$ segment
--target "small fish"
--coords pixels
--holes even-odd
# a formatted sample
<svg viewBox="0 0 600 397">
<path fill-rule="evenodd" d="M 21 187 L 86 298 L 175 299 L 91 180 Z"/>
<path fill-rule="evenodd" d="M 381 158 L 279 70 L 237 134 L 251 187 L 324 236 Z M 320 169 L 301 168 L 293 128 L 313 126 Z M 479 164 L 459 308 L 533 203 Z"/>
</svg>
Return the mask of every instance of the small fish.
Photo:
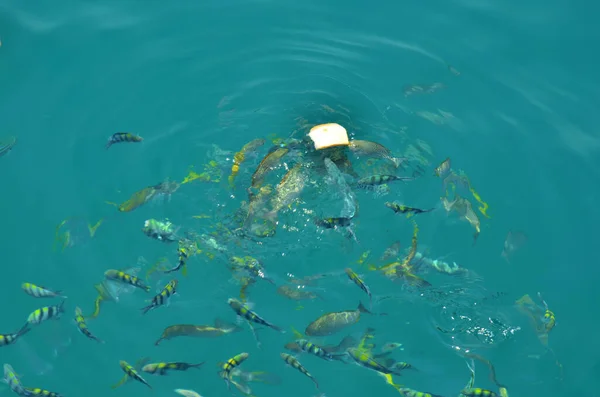
<svg viewBox="0 0 600 397">
<path fill-rule="evenodd" d="M 227 323 L 219 319 L 215 319 L 215 326 L 183 324 L 168 326 L 163 332 L 160 338 L 155 343 L 155 345 L 159 345 L 164 340 L 172 339 L 172 338 L 184 336 L 193 337 L 206 337 L 208 338 L 222 336 L 230 333 L 242 331 L 240 327 L 236 325 Z"/>
<path fill-rule="evenodd" d="M 11 390 L 20 396 L 27 396 L 29 395 L 23 386 L 18 375 L 16 373 L 13 368 L 10 364 L 4 364 L 4 376 L 3 381 L 8 385 Z"/>
<path fill-rule="evenodd" d="M 249 358 L 249 353 L 243 352 L 229 359 L 225 363 L 221 363 L 220 365 L 222 369 L 219 374 L 225 381 L 230 390 L 231 377 L 231 373 L 233 369 L 237 367 Z"/>
<path fill-rule="evenodd" d="M 251 141 L 244 145 L 240 151 L 235 154 L 233 160 L 233 164 L 231 168 L 231 174 L 228 179 L 230 186 L 234 188 L 234 182 L 235 178 L 239 172 L 240 166 L 245 160 L 247 154 L 252 152 L 260 147 L 265 144 L 265 139 L 258 138 Z"/>
<path fill-rule="evenodd" d="M 406 97 L 415 94 L 429 93 L 433 93 L 446 87 L 443 83 L 434 83 L 429 85 L 408 85 L 403 88 L 404 94 Z"/>
<path fill-rule="evenodd" d="M 252 176 L 251 180 L 251 184 L 252 188 L 256 189 L 261 187 L 268 172 L 276 167 L 279 162 L 291 149 L 284 147 L 275 146 L 261 161 Z"/>
<path fill-rule="evenodd" d="M 401 388 L 397 389 L 401 396 L 404 397 L 444 397 L 439 395 L 426 392 L 420 392 L 412 389 L 399 387 Z"/>
<path fill-rule="evenodd" d="M 205 363 L 191 364 L 183 362 L 167 362 L 165 363 L 153 363 L 147 364 L 142 367 L 142 371 L 148 373 L 156 375 L 167 375 L 167 371 L 185 371 L 191 368 L 199 368 Z"/>
<path fill-rule="evenodd" d="M 284 333 L 285 331 L 279 327 L 272 324 L 268 322 L 251 310 L 244 304 L 236 299 L 230 298 L 228 301 L 229 306 L 241 317 L 247 320 L 247 321 L 266 326 L 280 332 Z"/>
<path fill-rule="evenodd" d="M 393 157 L 392 153 L 389 149 L 382 145 L 378 143 L 370 141 L 364 140 L 351 140 L 348 147 L 354 154 L 379 158 L 388 160 L 392 162 L 397 169 L 404 159 L 402 158 L 397 158 Z"/>
<path fill-rule="evenodd" d="M 324 298 L 318 294 L 309 290 L 306 290 L 304 285 L 296 285 L 298 284 L 290 285 L 285 284 L 277 287 L 277 293 L 288 298 L 292 300 L 313 300 L 318 298 L 324 301 Z"/>
<path fill-rule="evenodd" d="M 351 226 L 352 222 L 352 218 L 344 217 L 329 217 L 331 218 L 315 219 L 314 223 L 318 226 L 328 229 L 332 229 L 340 227 L 347 227 Z"/>
<path fill-rule="evenodd" d="M 62 395 L 57 393 L 46 390 L 39 388 L 33 388 L 25 387 L 25 389 L 29 396 L 51 397 L 62 397 Z"/>
<path fill-rule="evenodd" d="M 9 137 L 4 139 L 0 139 L 0 157 L 9 153 L 17 142 L 17 139 L 14 137 Z"/>
<path fill-rule="evenodd" d="M 516 251 L 523 245 L 527 242 L 527 236 L 523 232 L 517 231 L 512 231 L 512 230 L 508 232 L 505 240 L 503 250 L 501 255 L 508 263 L 510 260 L 515 251 Z"/>
<path fill-rule="evenodd" d="M 365 349 L 353 348 L 348 348 L 347 351 L 348 356 L 352 358 L 358 365 L 375 371 L 380 373 L 387 374 L 393 374 L 400 375 L 400 373 L 392 369 L 388 368 L 382 364 L 372 358 L 369 353 Z"/>
<path fill-rule="evenodd" d="M 174 267 L 170 269 L 164 271 L 162 272 L 166 274 L 179 271 L 180 269 L 184 269 L 183 270 L 184 277 L 187 273 L 186 267 L 187 261 L 189 257 L 189 253 L 187 247 L 181 245 L 178 249 L 178 264 Z"/>
<path fill-rule="evenodd" d="M 106 149 L 108 149 L 114 144 L 124 142 L 142 142 L 143 140 L 144 139 L 139 136 L 129 133 L 118 132 L 109 137 L 108 142 L 106 145 Z"/>
<path fill-rule="evenodd" d="M 418 214 L 430 212 L 434 210 L 432 207 L 432 209 L 424 210 L 418 208 L 410 207 L 394 202 L 385 202 L 385 206 L 391 209 L 396 213 L 401 213 L 405 214 L 409 213 Z"/>
<path fill-rule="evenodd" d="M 203 397 L 196 392 L 192 390 L 184 389 L 174 389 L 175 392 L 185 397 Z"/>
<path fill-rule="evenodd" d="M 309 336 L 327 336 L 336 333 L 345 328 L 356 323 L 360 320 L 361 313 L 366 313 L 373 314 L 363 306 L 362 302 L 359 302 L 357 309 L 338 312 L 333 312 L 327 313 L 321 316 L 308 325 L 305 330 L 305 334 Z"/>
<path fill-rule="evenodd" d="M 497 397 L 498 395 L 494 392 L 486 389 L 478 388 L 466 388 L 461 391 L 462 395 L 466 397 Z"/>
<path fill-rule="evenodd" d="M 371 292 L 369 288 L 360 277 L 360 276 L 351 269 L 346 267 L 345 272 L 349 278 L 351 280 L 362 290 L 368 295 L 370 303 L 370 310 L 372 307 L 372 296 Z"/>
<path fill-rule="evenodd" d="M 31 313 L 28 317 L 27 322 L 22 330 L 30 325 L 38 325 L 47 320 L 55 318 L 59 318 L 62 313 L 64 313 L 64 305 L 65 301 L 64 300 L 57 305 L 44 307 L 37 309 Z"/>
<path fill-rule="evenodd" d="M 178 283 L 179 282 L 175 279 L 169 281 L 160 293 L 153 297 L 151 304 L 141 309 L 143 314 L 145 314 L 149 311 L 158 307 L 168 304 L 170 297 L 175 294 Z"/>
<path fill-rule="evenodd" d="M 435 168 L 434 172 L 434 176 L 436 176 L 443 179 L 448 173 L 450 171 L 451 165 L 451 161 L 449 157 L 448 157 L 437 167 Z"/>
<path fill-rule="evenodd" d="M 285 361 L 284 362 L 293 368 L 298 370 L 300 372 L 305 375 L 313 381 L 317 389 L 319 389 L 319 385 L 317 381 L 303 366 L 297 359 L 289 354 L 285 353 L 280 353 L 281 358 Z"/>
<path fill-rule="evenodd" d="M 175 234 L 176 231 L 174 225 L 168 221 L 162 222 L 155 219 L 146 220 L 142 229 L 142 232 L 149 237 L 157 240 L 169 243 L 176 241 Z"/>
<path fill-rule="evenodd" d="M 401 347 L 402 345 L 402 343 L 394 342 L 387 342 L 389 343 L 385 343 L 381 348 L 381 352 L 384 353 L 388 353 Z"/>
<path fill-rule="evenodd" d="M 301 351 L 306 352 L 313 355 L 326 360 L 329 361 L 336 359 L 336 357 L 329 353 L 323 348 L 305 339 L 299 339 L 294 342 L 299 347 Z"/>
<path fill-rule="evenodd" d="M 149 292 L 151 288 L 145 285 L 143 281 L 137 277 L 126 273 L 122 271 L 113 269 L 108 269 L 110 270 L 105 271 L 104 275 L 107 280 L 116 281 L 125 284 L 133 286 L 141 289 L 147 292 Z"/>
<path fill-rule="evenodd" d="M 98 338 L 90 332 L 88 328 L 84 317 L 82 311 L 79 307 L 75 307 L 75 322 L 78 329 L 81 333 L 87 337 L 100 343 L 104 343 L 104 341 Z"/>
<path fill-rule="evenodd" d="M 16 343 L 17 340 L 31 330 L 27 327 L 23 327 L 20 331 L 16 333 L 6 334 L 0 334 L 0 347 L 10 345 Z"/>
<path fill-rule="evenodd" d="M 133 366 L 132 366 L 125 361 L 121 360 L 119 363 L 121 368 L 129 378 L 131 378 L 137 381 L 142 383 L 151 389 L 152 389 L 152 387 L 144 378 L 140 376 Z"/>
<path fill-rule="evenodd" d="M 367 189 L 371 188 L 375 186 L 379 186 L 390 182 L 397 181 L 410 181 L 416 179 L 413 177 L 405 177 L 393 175 L 374 175 L 362 178 L 356 181 L 356 186 L 359 188 Z"/>
<path fill-rule="evenodd" d="M 61 291 L 53 291 L 47 288 L 39 286 L 29 283 L 22 283 L 21 287 L 24 292 L 31 296 L 38 298 L 56 297 L 60 297 L 67 298 L 63 296 Z"/>
</svg>

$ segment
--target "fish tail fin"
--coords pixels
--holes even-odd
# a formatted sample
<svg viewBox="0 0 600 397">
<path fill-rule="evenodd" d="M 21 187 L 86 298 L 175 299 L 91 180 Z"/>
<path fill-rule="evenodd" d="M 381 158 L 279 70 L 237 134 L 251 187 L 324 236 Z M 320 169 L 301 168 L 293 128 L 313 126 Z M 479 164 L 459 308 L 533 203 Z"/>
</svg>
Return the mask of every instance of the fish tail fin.
<svg viewBox="0 0 600 397">
<path fill-rule="evenodd" d="M 140 309 L 142 312 L 142 314 L 146 314 L 149 311 L 155 307 L 151 304 L 152 305 L 149 305 L 145 307 Z"/>
<path fill-rule="evenodd" d="M 107 150 L 112 146 L 112 142 L 110 139 L 106 145 L 105 144 L 105 149 Z"/>
<path fill-rule="evenodd" d="M 286 331 L 282 328 L 272 324 L 270 324 L 269 327 L 281 333 L 286 333 Z"/>
<path fill-rule="evenodd" d="M 358 310 L 362 313 L 366 313 L 371 314 L 373 313 L 367 309 L 362 303 L 362 301 L 359 301 L 359 304 L 357 310 Z"/>
<path fill-rule="evenodd" d="M 155 346 L 157 346 L 165 339 L 161 337 L 162 338 L 160 338 L 155 342 Z"/>
<path fill-rule="evenodd" d="M 29 327 L 29 323 L 27 322 L 17 333 L 17 337 L 21 337 L 22 336 L 29 332 L 32 329 Z"/>
<path fill-rule="evenodd" d="M 201 362 L 199 363 L 190 365 L 190 368 L 199 368 L 206 362 Z"/>
<path fill-rule="evenodd" d="M 63 313 L 65 312 L 64 307 L 64 305 L 66 301 L 64 298 L 60 303 L 59 302 L 58 309 L 59 313 Z"/>
</svg>

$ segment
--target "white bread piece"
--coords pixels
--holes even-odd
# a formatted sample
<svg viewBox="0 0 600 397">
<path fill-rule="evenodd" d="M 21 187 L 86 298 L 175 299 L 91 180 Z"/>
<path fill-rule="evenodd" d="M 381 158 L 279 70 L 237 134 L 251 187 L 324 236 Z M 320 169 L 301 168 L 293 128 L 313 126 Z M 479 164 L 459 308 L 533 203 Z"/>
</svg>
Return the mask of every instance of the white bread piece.
<svg viewBox="0 0 600 397">
<path fill-rule="evenodd" d="M 326 123 L 328 124 L 323 124 L 312 127 L 308 135 L 313 142 L 316 150 L 321 150 L 327 148 L 338 146 L 349 146 L 349 138 L 346 129 L 337 123 Z"/>
</svg>

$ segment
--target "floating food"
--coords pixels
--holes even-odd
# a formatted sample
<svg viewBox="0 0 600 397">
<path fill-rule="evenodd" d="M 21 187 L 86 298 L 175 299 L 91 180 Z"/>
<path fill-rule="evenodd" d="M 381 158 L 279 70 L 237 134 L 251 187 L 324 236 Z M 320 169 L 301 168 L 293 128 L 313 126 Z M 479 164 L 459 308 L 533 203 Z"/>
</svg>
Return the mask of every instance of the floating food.
<svg viewBox="0 0 600 397">
<path fill-rule="evenodd" d="M 350 143 L 346 129 L 337 123 L 330 123 L 326 124 L 323 124 L 312 127 L 308 135 L 314 143 L 314 149 L 319 150 L 339 146 L 348 146 Z"/>
</svg>

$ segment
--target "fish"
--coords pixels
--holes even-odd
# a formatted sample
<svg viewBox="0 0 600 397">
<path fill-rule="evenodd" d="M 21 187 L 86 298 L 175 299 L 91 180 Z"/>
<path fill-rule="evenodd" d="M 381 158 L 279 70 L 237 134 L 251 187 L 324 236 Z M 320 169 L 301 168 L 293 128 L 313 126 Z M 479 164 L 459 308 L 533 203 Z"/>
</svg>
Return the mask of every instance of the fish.
<svg viewBox="0 0 600 397">
<path fill-rule="evenodd" d="M 30 331 L 30 328 L 26 327 L 24 327 L 19 331 L 15 333 L 5 334 L 0 334 L 0 347 L 10 345 L 16 343 L 18 339 Z"/>
<path fill-rule="evenodd" d="M 322 227 L 328 229 L 332 229 L 340 227 L 347 227 L 351 226 L 352 222 L 352 218 L 344 217 L 331 217 L 329 218 L 318 218 L 314 221 L 317 226 Z"/>
<path fill-rule="evenodd" d="M 284 362 L 293 368 L 296 369 L 303 374 L 309 378 L 313 381 L 317 389 L 319 389 L 319 385 L 317 380 L 313 377 L 299 361 L 298 359 L 287 353 L 280 353 L 280 357 L 284 360 Z"/>
<path fill-rule="evenodd" d="M 331 354 L 323 348 L 305 339 L 299 339 L 294 342 L 299 348 L 302 351 L 323 359 L 330 361 L 337 359 L 336 356 Z"/>
<path fill-rule="evenodd" d="M 176 231 L 174 226 L 171 222 L 167 221 L 162 222 L 155 219 L 146 220 L 142 229 L 142 232 L 149 237 L 157 240 L 169 243 L 176 241 L 175 233 Z"/>
<path fill-rule="evenodd" d="M 352 358 L 357 365 L 373 370 L 380 373 L 387 374 L 393 374 L 400 375 L 400 372 L 392 369 L 388 368 L 371 357 L 371 355 L 365 349 L 355 348 L 349 348 L 346 352 L 350 358 Z"/>
<path fill-rule="evenodd" d="M 390 182 L 397 181 L 410 181 L 416 179 L 413 177 L 408 177 L 392 175 L 372 175 L 372 176 L 361 178 L 357 180 L 355 184 L 357 188 L 369 189 L 375 186 L 386 184 Z"/>
<path fill-rule="evenodd" d="M 178 249 L 177 254 L 178 252 L 178 263 L 175 267 L 162 271 L 166 274 L 179 271 L 181 269 L 183 269 L 182 273 L 184 276 L 187 275 L 187 260 L 190 255 L 187 247 L 182 244 L 181 240 L 180 240 Z"/>
<path fill-rule="evenodd" d="M 25 387 L 26 392 L 28 392 L 30 397 L 31 396 L 50 397 L 62 397 L 62 395 L 58 393 L 54 392 L 53 392 L 39 388 L 33 388 Z"/>
<path fill-rule="evenodd" d="M 385 343 L 381 348 L 381 352 L 384 353 L 388 353 L 401 347 L 402 347 L 402 343 L 394 342 L 387 342 L 389 343 Z"/>
<path fill-rule="evenodd" d="M 420 392 L 412 389 L 400 387 L 399 386 L 398 391 L 402 397 L 444 397 L 439 395 L 431 393 L 425 392 Z"/>
<path fill-rule="evenodd" d="M 462 395 L 466 397 L 496 397 L 499 395 L 498 394 L 492 391 L 486 389 L 478 388 L 466 388 L 461 391 Z"/>
<path fill-rule="evenodd" d="M 267 173 L 276 166 L 276 165 L 290 150 L 289 148 L 276 146 L 263 158 L 256 169 L 251 178 L 251 188 L 257 189 L 261 187 L 264 181 L 264 179 Z"/>
<path fill-rule="evenodd" d="M 152 389 L 152 386 L 141 376 L 139 374 L 134 368 L 134 367 L 129 364 L 125 361 L 121 359 L 119 363 L 121 368 L 125 373 L 128 377 L 142 383 L 151 389 Z"/>
<path fill-rule="evenodd" d="M 21 287 L 23 291 L 29 295 L 37 298 L 60 297 L 67 298 L 62 293 L 62 291 L 54 291 L 44 287 L 38 286 L 34 284 L 25 282 L 27 283 L 22 283 Z"/>
<path fill-rule="evenodd" d="M 345 272 L 351 281 L 352 281 L 362 290 L 368 295 L 370 303 L 370 309 L 372 309 L 372 296 L 371 292 L 369 288 L 360 277 L 357 273 L 355 273 L 351 268 L 347 268 L 346 267 Z"/>
<path fill-rule="evenodd" d="M 151 302 L 151 304 L 141 309 L 143 314 L 145 314 L 149 311 L 161 306 L 168 304 L 170 297 L 176 293 L 176 289 L 178 284 L 178 280 L 174 279 L 169 281 L 160 293 L 154 296 Z"/>
<path fill-rule="evenodd" d="M 449 173 L 451 166 L 451 160 L 448 156 L 438 167 L 435 168 L 434 172 L 434 176 L 436 176 L 443 179 Z"/>
<path fill-rule="evenodd" d="M 306 336 L 327 336 L 338 332 L 347 327 L 357 323 L 360 319 L 361 313 L 366 313 L 373 314 L 363 306 L 362 302 L 359 302 L 357 309 L 338 312 L 332 312 L 324 314 L 312 322 L 306 327 L 305 332 Z"/>
<path fill-rule="evenodd" d="M 454 211 L 458 213 L 460 217 L 470 223 L 475 230 L 473 238 L 473 245 L 475 244 L 479 235 L 481 230 L 480 225 L 480 221 L 477 215 L 473 210 L 471 202 L 467 199 L 456 195 L 453 201 L 449 201 L 446 196 L 441 198 L 442 203 L 447 212 Z"/>
<path fill-rule="evenodd" d="M 139 136 L 135 135 L 131 133 L 118 132 L 109 137 L 108 141 L 105 147 L 108 150 L 113 144 L 125 142 L 138 143 L 143 141 L 143 138 Z"/>
<path fill-rule="evenodd" d="M 4 363 L 4 376 L 3 381 L 8 385 L 11 390 L 20 396 L 29 396 L 29 393 L 25 389 L 21 382 L 19 377 L 10 364 Z"/>
<path fill-rule="evenodd" d="M 282 209 L 290 205 L 299 197 L 305 186 L 307 181 L 307 178 L 303 171 L 303 167 L 302 163 L 296 163 L 283 177 L 277 186 L 275 194 L 271 201 L 271 205 L 272 209 L 265 215 L 267 219 L 274 220 L 278 212 Z"/>
<path fill-rule="evenodd" d="M 387 261 L 388 260 L 393 257 L 398 257 L 401 245 L 401 241 L 396 241 L 386 249 L 382 255 L 379 260 L 383 262 Z"/>
<path fill-rule="evenodd" d="M 192 390 L 182 389 L 174 389 L 175 392 L 185 397 L 203 397 L 196 392 Z"/>
<path fill-rule="evenodd" d="M 505 240 L 503 249 L 501 255 L 508 263 L 510 260 L 515 251 L 516 251 L 527 242 L 527 236 L 523 232 L 519 231 L 514 231 L 510 230 L 507 235 Z"/>
<path fill-rule="evenodd" d="M 151 289 L 151 288 L 145 284 L 142 280 L 135 276 L 126 273 L 122 271 L 113 269 L 110 269 L 105 271 L 104 275 L 107 280 L 115 281 L 135 287 L 143 290 L 148 293 Z"/>
<path fill-rule="evenodd" d="M 21 332 L 30 325 L 38 325 L 47 320 L 60 318 L 60 317 L 64 312 L 64 307 L 65 299 L 58 304 L 59 305 L 48 306 L 37 309 L 31 313 L 28 317 L 27 322 L 24 326 L 20 332 Z"/>
<path fill-rule="evenodd" d="M 230 389 L 231 379 L 231 371 L 240 365 L 249 358 L 249 353 L 243 352 L 227 360 L 227 362 L 218 364 L 222 369 L 219 373 L 220 377 L 224 379 L 227 385 L 228 389 Z"/>
<path fill-rule="evenodd" d="M 434 84 L 424 85 L 419 84 L 417 85 L 408 85 L 403 87 L 403 91 L 406 98 L 407 97 L 414 94 L 433 93 L 437 91 L 446 87 L 443 83 L 432 83 Z"/>
<path fill-rule="evenodd" d="M 191 337 L 205 337 L 209 338 L 222 336 L 227 334 L 241 331 L 241 327 L 236 325 L 227 323 L 217 318 L 214 322 L 214 326 L 204 325 L 197 325 L 185 324 L 173 325 L 165 328 L 160 338 L 155 343 L 155 345 L 159 345 L 164 340 L 172 339 L 176 337 L 186 336 Z"/>
<path fill-rule="evenodd" d="M 243 303 L 233 298 L 228 299 L 228 303 L 235 313 L 249 322 L 250 322 L 266 326 L 280 332 L 285 333 L 283 329 L 268 322 L 251 310 Z"/>
<path fill-rule="evenodd" d="M 203 362 L 196 364 L 191 364 L 183 362 L 163 362 L 161 363 L 153 363 L 147 364 L 142 367 L 142 371 L 150 374 L 159 375 L 167 375 L 167 371 L 186 371 L 191 368 L 199 368 L 205 363 Z"/>
<path fill-rule="evenodd" d="M 80 332 L 87 337 L 100 343 L 104 343 L 104 341 L 100 339 L 91 333 L 88 328 L 84 317 L 82 311 L 79 307 L 76 307 L 75 310 L 75 319 L 74 319 L 77 327 Z"/>
<path fill-rule="evenodd" d="M 316 293 L 309 290 L 305 290 L 305 285 L 289 284 L 285 284 L 277 287 L 277 293 L 288 298 L 292 300 L 313 300 L 318 298 L 324 300 L 322 296 Z"/>
<path fill-rule="evenodd" d="M 401 163 L 405 159 L 393 157 L 392 153 L 389 149 L 382 145 L 378 143 L 366 140 L 351 140 L 348 147 L 354 154 L 375 157 L 388 160 L 392 162 L 397 169 Z"/>
<path fill-rule="evenodd" d="M 396 213 L 400 213 L 407 214 L 407 213 L 418 214 L 430 212 L 434 210 L 433 208 L 431 209 L 424 210 L 417 208 L 407 206 L 400 204 L 396 202 L 385 202 L 385 206 L 391 209 Z"/>
<path fill-rule="evenodd" d="M 1 157 L 9 153 L 15 145 L 17 143 L 17 139 L 14 137 L 9 137 L 0 140 L 0 157 Z"/>
<path fill-rule="evenodd" d="M 231 168 L 231 173 L 228 179 L 230 186 L 234 188 L 234 181 L 236 177 L 239 172 L 240 166 L 245 160 L 247 154 L 258 149 L 260 147 L 266 142 L 264 138 L 257 138 L 245 144 L 240 151 L 235 154 L 233 158 L 233 164 Z"/>
</svg>

